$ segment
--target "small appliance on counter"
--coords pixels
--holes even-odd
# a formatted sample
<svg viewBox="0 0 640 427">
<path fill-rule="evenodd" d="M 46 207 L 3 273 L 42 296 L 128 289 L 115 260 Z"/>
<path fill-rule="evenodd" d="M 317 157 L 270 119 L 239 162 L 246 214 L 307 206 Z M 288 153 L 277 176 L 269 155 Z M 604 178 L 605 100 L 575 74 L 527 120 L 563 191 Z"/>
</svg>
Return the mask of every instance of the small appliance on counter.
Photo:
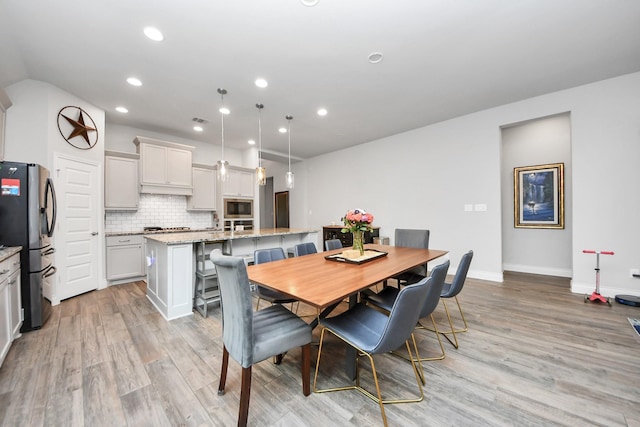
<svg viewBox="0 0 640 427">
<path fill-rule="evenodd" d="M 0 161 L 0 225 L 0 245 L 24 247 L 20 253 L 22 306 L 24 311 L 24 319 L 21 333 L 41 328 L 51 313 L 51 303 L 44 296 L 43 287 L 52 288 L 49 283 L 50 277 L 56 273 L 56 268 L 53 264 L 52 255 L 55 251 L 50 240 L 54 232 L 56 217 L 56 202 L 54 186 L 47 169 L 37 164 Z"/>
</svg>

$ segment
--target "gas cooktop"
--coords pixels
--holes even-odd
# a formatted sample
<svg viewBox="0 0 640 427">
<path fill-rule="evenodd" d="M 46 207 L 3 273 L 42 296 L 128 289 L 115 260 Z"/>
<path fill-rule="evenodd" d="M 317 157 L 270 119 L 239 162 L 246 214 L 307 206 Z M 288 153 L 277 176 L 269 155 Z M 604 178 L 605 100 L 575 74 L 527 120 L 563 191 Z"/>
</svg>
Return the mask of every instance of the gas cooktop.
<svg viewBox="0 0 640 427">
<path fill-rule="evenodd" d="M 167 227 L 151 226 L 147 226 L 143 228 L 144 233 L 145 232 L 161 232 L 165 233 L 174 232 L 189 231 L 191 227 Z"/>
</svg>

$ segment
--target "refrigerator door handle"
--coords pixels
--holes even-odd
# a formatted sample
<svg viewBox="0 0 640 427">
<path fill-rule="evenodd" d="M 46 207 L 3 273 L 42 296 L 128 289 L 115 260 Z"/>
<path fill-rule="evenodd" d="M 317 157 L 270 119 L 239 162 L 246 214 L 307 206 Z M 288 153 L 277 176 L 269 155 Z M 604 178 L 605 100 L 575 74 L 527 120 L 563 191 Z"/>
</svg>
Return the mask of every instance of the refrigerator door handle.
<svg viewBox="0 0 640 427">
<path fill-rule="evenodd" d="M 45 214 L 44 215 L 46 223 L 46 233 L 48 237 L 52 237 L 55 227 L 57 210 L 57 206 L 55 190 L 52 179 L 49 177 L 46 182 L 45 197 L 45 204 L 41 211 Z M 49 203 L 49 195 L 51 195 L 52 209 L 52 214 L 51 223 L 46 216 L 47 210 Z"/>
<path fill-rule="evenodd" d="M 43 273 L 42 277 L 45 278 L 49 277 L 53 275 L 57 272 L 57 268 L 55 266 L 51 266 Z"/>
</svg>

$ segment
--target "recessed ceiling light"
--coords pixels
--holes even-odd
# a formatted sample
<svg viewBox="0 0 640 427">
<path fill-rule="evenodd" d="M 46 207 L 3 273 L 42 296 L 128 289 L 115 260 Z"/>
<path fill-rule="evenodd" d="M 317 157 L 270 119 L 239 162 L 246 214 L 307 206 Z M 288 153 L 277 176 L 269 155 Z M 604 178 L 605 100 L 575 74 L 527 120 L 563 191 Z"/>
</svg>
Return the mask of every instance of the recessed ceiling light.
<svg viewBox="0 0 640 427">
<path fill-rule="evenodd" d="M 201 132 L 203 131 L 203 127 L 199 126 L 195 126 L 194 125 L 193 130 L 197 132 Z"/>
<path fill-rule="evenodd" d="M 255 85 L 260 88 L 265 88 L 268 86 L 268 82 L 265 79 L 259 78 L 255 80 Z"/>
<path fill-rule="evenodd" d="M 321 116 L 326 116 L 328 112 L 327 111 L 325 108 L 320 108 L 317 112 L 318 115 Z"/>
<path fill-rule="evenodd" d="M 256 141 L 252 139 L 250 139 L 249 141 L 248 139 L 248 144 L 251 145 L 255 145 L 256 143 Z"/>
<path fill-rule="evenodd" d="M 368 55 L 368 61 L 373 64 L 376 64 L 382 61 L 383 57 L 383 54 L 380 52 L 374 52 Z"/>
<path fill-rule="evenodd" d="M 157 29 L 153 27 L 146 27 L 144 30 L 144 34 L 150 39 L 154 41 L 162 41 L 164 38 L 162 33 Z"/>
<path fill-rule="evenodd" d="M 219 110 L 219 112 L 226 115 L 230 114 L 230 110 L 229 109 L 225 107 L 221 107 Z"/>
<path fill-rule="evenodd" d="M 138 79 L 134 77 L 129 77 L 126 82 L 133 86 L 141 86 L 142 84 L 142 82 Z"/>
<path fill-rule="evenodd" d="M 287 131 L 287 129 L 283 127 L 282 127 L 277 130 L 281 133 L 286 133 Z"/>
<path fill-rule="evenodd" d="M 308 7 L 312 7 L 317 5 L 319 2 L 319 0 L 300 0 L 303 5 Z"/>
<path fill-rule="evenodd" d="M 115 110 L 121 113 L 128 113 L 128 109 L 124 107 L 120 106 L 119 106 L 115 108 Z"/>
</svg>

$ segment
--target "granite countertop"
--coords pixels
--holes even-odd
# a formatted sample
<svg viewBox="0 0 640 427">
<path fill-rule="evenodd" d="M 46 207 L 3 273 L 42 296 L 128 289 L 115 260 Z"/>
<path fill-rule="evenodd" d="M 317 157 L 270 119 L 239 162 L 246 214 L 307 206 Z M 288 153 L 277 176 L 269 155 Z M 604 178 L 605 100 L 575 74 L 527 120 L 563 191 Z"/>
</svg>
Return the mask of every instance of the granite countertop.
<svg viewBox="0 0 640 427">
<path fill-rule="evenodd" d="M 205 228 L 203 229 L 193 229 L 181 231 L 182 230 L 162 230 L 154 231 L 134 230 L 114 232 L 106 232 L 105 235 L 107 237 L 117 236 L 140 235 L 170 234 L 180 233 L 182 234 L 186 233 L 203 232 L 213 233 L 216 232 L 222 232 L 222 230 L 213 228 Z"/>
<path fill-rule="evenodd" d="M 7 259 L 13 255 L 21 251 L 22 247 L 20 246 L 16 246 L 18 247 L 6 247 L 0 248 L 0 262 L 1 262 Z"/>
<path fill-rule="evenodd" d="M 209 242 L 224 241 L 238 239 L 244 239 L 298 234 L 315 233 L 319 230 L 287 228 L 273 228 L 271 229 L 262 229 L 254 231 L 238 231 L 234 232 L 212 231 L 195 231 L 160 234 L 145 234 L 145 238 L 167 245 L 178 244 L 186 244 L 204 242 Z"/>
</svg>

